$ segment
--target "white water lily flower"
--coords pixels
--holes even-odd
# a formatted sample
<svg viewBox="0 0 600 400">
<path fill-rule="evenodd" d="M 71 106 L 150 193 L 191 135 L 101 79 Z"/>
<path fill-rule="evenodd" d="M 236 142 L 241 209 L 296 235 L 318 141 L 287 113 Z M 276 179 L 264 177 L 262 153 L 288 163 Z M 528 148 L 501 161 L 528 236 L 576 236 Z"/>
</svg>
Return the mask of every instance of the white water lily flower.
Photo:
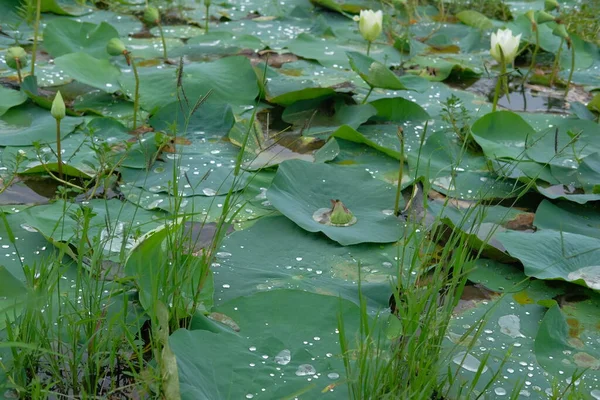
<svg viewBox="0 0 600 400">
<path fill-rule="evenodd" d="M 356 16 L 355 15 L 354 20 L 359 22 L 359 30 L 364 39 L 369 42 L 373 42 L 380 34 L 382 30 L 382 21 L 383 15 L 381 10 L 377 11 L 369 10 L 361 10 L 360 17 Z"/>
<path fill-rule="evenodd" d="M 521 34 L 514 36 L 510 29 L 500 30 L 495 33 L 492 33 L 491 38 L 491 47 L 490 52 L 493 58 L 500 63 L 503 59 L 500 51 L 500 47 L 504 56 L 504 63 L 511 63 L 515 58 L 518 51 L 521 36 Z"/>
</svg>

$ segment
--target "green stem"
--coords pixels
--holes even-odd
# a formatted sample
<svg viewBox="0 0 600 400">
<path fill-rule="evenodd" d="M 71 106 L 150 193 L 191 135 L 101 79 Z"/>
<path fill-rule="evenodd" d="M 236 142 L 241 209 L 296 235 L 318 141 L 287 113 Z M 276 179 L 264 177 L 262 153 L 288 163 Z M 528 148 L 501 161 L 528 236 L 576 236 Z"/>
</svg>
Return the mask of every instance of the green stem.
<svg viewBox="0 0 600 400">
<path fill-rule="evenodd" d="M 167 53 L 167 49 L 166 42 L 165 40 L 163 31 L 162 26 L 160 23 L 157 23 L 158 28 L 160 33 L 161 40 L 163 47 L 163 57 L 166 62 L 168 60 Z"/>
<path fill-rule="evenodd" d="M 56 119 L 56 131 L 57 151 L 58 171 L 59 177 L 62 181 L 63 178 L 62 161 L 61 137 L 61 132 L 60 127 L 61 119 Z"/>
<path fill-rule="evenodd" d="M 550 79 L 549 86 L 553 86 L 556 76 L 557 72 L 558 64 L 562 50 L 565 38 L 561 38 L 561 41 L 554 61 L 551 75 Z"/>
<path fill-rule="evenodd" d="M 34 76 L 35 72 L 35 68 L 37 48 L 38 39 L 39 25 L 41 10 L 41 0 L 37 0 L 36 7 L 36 16 L 34 26 L 34 39 L 32 48 L 31 71 L 31 75 Z"/>
<path fill-rule="evenodd" d="M 540 47 L 539 31 L 538 27 L 534 24 L 535 30 L 536 42 L 533 54 L 532 55 L 531 63 L 529 68 L 524 78 L 523 77 L 522 85 L 526 85 L 525 84 L 535 65 L 536 61 L 536 57 Z"/>
<path fill-rule="evenodd" d="M 567 84 L 565 91 L 565 98 L 567 97 L 572 79 L 575 67 L 575 47 L 573 43 L 571 41 L 570 45 L 572 53 L 571 58 L 571 68 L 568 79 Z"/>
<path fill-rule="evenodd" d="M 208 33 L 209 31 L 209 7 L 211 6 L 206 6 L 206 10 L 205 25 L 205 33 Z"/>
<path fill-rule="evenodd" d="M 400 154 L 401 152 L 400 161 L 400 165 L 398 179 L 396 195 L 394 209 L 394 215 L 398 217 L 400 213 L 399 206 L 401 191 L 402 182 L 404 165 L 404 137 L 401 128 L 399 128 L 397 133 L 400 141 Z"/>
<path fill-rule="evenodd" d="M 504 58 L 502 58 L 501 65 L 501 73 L 499 77 L 498 78 L 495 89 L 492 112 L 495 112 L 497 108 L 497 103 L 498 101 L 501 88 L 503 85 L 506 73 L 506 64 L 504 60 Z"/>
<path fill-rule="evenodd" d="M 373 42 L 369 41 L 368 42 L 366 55 L 369 56 L 370 52 L 371 44 Z"/>
<path fill-rule="evenodd" d="M 365 104 L 370 95 L 373 90 L 373 87 L 370 87 L 370 89 L 366 96 L 365 97 L 362 102 L 362 104 Z"/>
<path fill-rule="evenodd" d="M 22 84 L 22 77 L 21 68 L 21 64 L 20 60 L 17 59 L 16 62 L 17 69 L 18 79 L 19 84 Z"/>
<path fill-rule="evenodd" d="M 131 61 L 131 64 L 135 79 L 135 83 L 134 104 L 133 127 L 134 131 L 137 127 L 137 116 L 139 104 L 139 78 L 137 69 L 134 61 L 132 56 L 128 53 L 125 57 L 130 57 Z"/>
</svg>

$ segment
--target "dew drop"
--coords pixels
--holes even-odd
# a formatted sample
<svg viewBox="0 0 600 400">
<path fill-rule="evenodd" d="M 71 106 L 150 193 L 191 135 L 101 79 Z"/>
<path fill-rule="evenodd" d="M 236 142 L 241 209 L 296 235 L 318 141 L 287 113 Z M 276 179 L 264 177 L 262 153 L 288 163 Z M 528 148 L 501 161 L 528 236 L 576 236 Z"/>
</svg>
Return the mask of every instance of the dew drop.
<svg viewBox="0 0 600 400">
<path fill-rule="evenodd" d="M 466 354 L 465 351 L 457 353 L 453 359 L 453 362 L 468 371 L 475 372 L 480 368 L 481 362 L 476 358 L 470 354 Z M 488 370 L 488 366 L 484 366 L 482 372 L 484 373 Z"/>
<path fill-rule="evenodd" d="M 275 356 L 274 359 L 277 364 L 283 365 L 287 365 L 291 360 L 291 354 L 290 350 L 286 349 L 284 349 Z"/>
<path fill-rule="evenodd" d="M 498 323 L 500 327 L 500 331 L 504 334 L 509 336 L 513 338 L 522 338 L 526 337 L 520 332 L 520 318 L 516 315 L 512 314 L 510 315 L 506 315 L 499 318 Z"/>
<path fill-rule="evenodd" d="M 303 364 L 298 367 L 298 368 L 295 373 L 298 376 L 316 375 L 316 370 L 312 365 L 308 364 Z"/>
</svg>

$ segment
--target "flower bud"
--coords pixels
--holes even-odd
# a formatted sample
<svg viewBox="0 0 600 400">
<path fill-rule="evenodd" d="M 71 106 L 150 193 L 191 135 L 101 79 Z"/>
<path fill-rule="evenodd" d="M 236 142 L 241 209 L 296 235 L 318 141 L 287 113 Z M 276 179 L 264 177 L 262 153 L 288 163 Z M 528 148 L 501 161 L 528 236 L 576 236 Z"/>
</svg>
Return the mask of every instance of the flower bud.
<svg viewBox="0 0 600 400">
<path fill-rule="evenodd" d="M 334 225 L 343 225 L 348 224 L 353 221 L 354 217 L 351 211 L 347 208 L 345 206 L 340 200 L 331 200 L 332 206 L 330 217 L 330 223 Z"/>
<path fill-rule="evenodd" d="M 27 64 L 27 54 L 22 47 L 17 46 L 15 47 L 11 47 L 7 50 L 5 58 L 6 62 L 9 67 L 13 69 L 24 68 Z"/>
<path fill-rule="evenodd" d="M 526 12 L 525 15 L 534 26 L 536 24 L 536 20 L 534 11 L 532 10 L 530 10 Z"/>
<path fill-rule="evenodd" d="M 553 29 L 552 34 L 559 37 L 564 39 L 567 40 L 569 39 L 569 35 L 566 29 L 564 24 L 557 24 L 555 28 Z"/>
<path fill-rule="evenodd" d="M 145 22 L 152 24 L 158 24 L 160 21 L 160 15 L 158 9 L 154 7 L 150 6 L 145 9 L 143 18 Z"/>
<path fill-rule="evenodd" d="M 113 56 L 118 56 L 122 55 L 127 54 L 127 50 L 124 45 L 122 41 L 118 38 L 112 38 L 114 39 L 110 39 L 107 45 L 106 49 L 108 53 L 109 54 Z"/>
<path fill-rule="evenodd" d="M 372 43 L 380 34 L 382 30 L 382 21 L 383 15 L 381 10 L 375 12 L 371 10 L 361 10 L 360 15 L 358 19 L 359 25 L 359 30 L 364 39 Z"/>
<path fill-rule="evenodd" d="M 206 8 L 209 8 L 211 5 L 211 0 L 204 0 L 204 4 Z"/>
<path fill-rule="evenodd" d="M 57 92 L 51 106 L 51 114 L 56 120 L 60 120 L 64 118 L 66 114 L 66 110 L 64 102 L 60 91 L 57 91 Z"/>
<path fill-rule="evenodd" d="M 544 11 L 539 11 L 537 14 L 537 21 L 539 24 L 543 24 L 548 22 L 555 21 L 556 19 L 554 16 Z"/>
<path fill-rule="evenodd" d="M 521 35 L 521 34 L 514 36 L 510 29 L 500 30 L 495 33 L 492 33 L 491 38 L 491 46 L 490 53 L 495 60 L 502 63 L 502 54 L 504 57 L 504 62 L 511 63 L 515 58 L 518 51 Z"/>
<path fill-rule="evenodd" d="M 558 10 L 560 6 L 557 0 L 545 0 L 544 5 L 544 7 L 545 11 L 549 11 Z"/>
</svg>

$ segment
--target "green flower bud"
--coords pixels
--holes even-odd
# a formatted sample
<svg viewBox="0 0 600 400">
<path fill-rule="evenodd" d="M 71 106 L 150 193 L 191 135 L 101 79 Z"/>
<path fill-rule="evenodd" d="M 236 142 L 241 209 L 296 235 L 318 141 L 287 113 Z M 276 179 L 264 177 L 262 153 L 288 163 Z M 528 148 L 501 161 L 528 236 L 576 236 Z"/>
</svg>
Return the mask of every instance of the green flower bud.
<svg viewBox="0 0 600 400">
<path fill-rule="evenodd" d="M 548 22 L 555 21 L 556 18 L 552 15 L 544 11 L 539 11 L 537 14 L 537 21 L 539 24 L 543 24 Z"/>
<path fill-rule="evenodd" d="M 549 11 L 558 10 L 560 6 L 557 0 L 545 0 L 544 5 L 544 7 L 545 11 Z"/>
<path fill-rule="evenodd" d="M 564 25 L 565 24 L 557 24 L 553 31 L 552 32 L 553 35 L 560 37 L 567 40 L 569 39 L 569 35 Z"/>
<path fill-rule="evenodd" d="M 331 224 L 338 225 L 344 225 L 350 223 L 354 218 L 352 212 L 347 208 L 345 206 L 340 200 L 331 200 L 332 206 L 331 214 L 330 219 Z"/>
<path fill-rule="evenodd" d="M 23 48 L 18 46 L 16 47 L 12 47 L 7 50 L 5 58 L 7 64 L 10 68 L 15 69 L 22 68 L 26 66 L 28 62 L 27 59 L 27 54 Z"/>
<path fill-rule="evenodd" d="M 204 4 L 206 8 L 209 8 L 211 5 L 211 0 L 204 0 Z"/>
<path fill-rule="evenodd" d="M 127 50 L 124 45 L 122 41 L 118 38 L 112 38 L 114 39 L 110 39 L 107 45 L 106 49 L 109 54 L 113 56 L 118 56 L 122 55 L 127 54 Z"/>
<path fill-rule="evenodd" d="M 145 22 L 153 24 L 156 24 L 160 22 L 160 15 L 158 9 L 154 7 L 150 6 L 145 9 L 143 18 Z"/>
<path fill-rule="evenodd" d="M 535 15 L 533 10 L 530 10 L 526 12 L 525 15 L 527 17 L 531 23 L 535 25 L 536 24 L 536 20 Z"/>
<path fill-rule="evenodd" d="M 60 120 L 64 118 L 66 114 L 66 108 L 61 94 L 59 90 L 57 92 L 51 106 L 51 114 L 56 120 Z"/>
</svg>

